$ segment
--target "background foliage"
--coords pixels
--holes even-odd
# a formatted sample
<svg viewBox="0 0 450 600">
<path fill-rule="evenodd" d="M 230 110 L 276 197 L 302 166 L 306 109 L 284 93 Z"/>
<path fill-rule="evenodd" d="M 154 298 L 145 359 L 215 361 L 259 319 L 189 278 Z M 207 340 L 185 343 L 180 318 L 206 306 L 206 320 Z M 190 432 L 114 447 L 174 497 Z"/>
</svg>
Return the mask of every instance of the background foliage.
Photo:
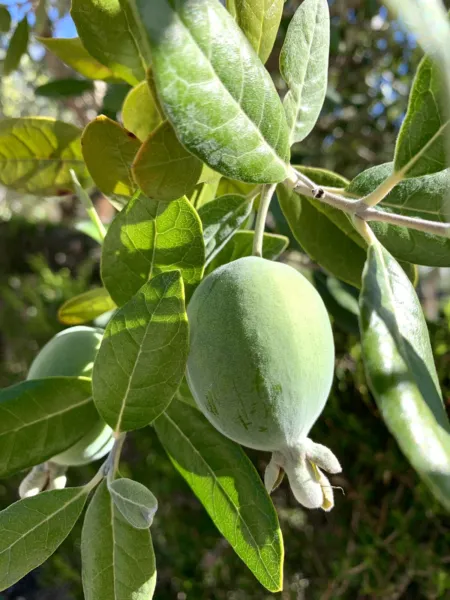
<svg viewBox="0 0 450 600">
<path fill-rule="evenodd" d="M 329 514 L 302 511 L 284 485 L 274 495 L 286 543 L 286 584 L 282 599 L 382 598 L 387 599 L 450 598 L 450 520 L 419 481 L 387 431 L 366 388 L 361 365 L 354 304 L 347 297 L 345 308 L 336 302 L 335 286 L 292 244 L 281 258 L 308 270 L 323 293 L 334 318 L 338 365 L 332 396 L 313 433 L 342 457 L 344 475 L 338 479 L 346 498 L 337 495 L 336 508 Z M 318 166 L 336 171 L 350 179 L 368 167 L 389 161 L 405 110 L 412 75 L 421 56 L 414 40 L 375 0 L 329 0 L 332 15 L 330 73 L 325 108 L 313 133 L 295 151 L 292 163 Z M 0 385 L 4 387 L 22 379 L 38 349 L 63 326 L 57 320 L 57 309 L 67 299 L 99 283 L 97 247 L 91 239 L 71 226 L 80 220 L 75 200 L 42 202 L 30 197 L 0 190 Z M 275 598 L 255 584 L 255 580 L 217 532 L 204 511 L 171 466 L 153 431 L 149 427 L 130 436 L 125 448 L 122 473 L 151 486 L 160 504 L 152 529 L 155 551 L 159 558 L 158 599 L 241 600 Z M 129 86 L 101 83 L 63 98 L 42 87 L 54 79 L 74 75 L 33 39 L 17 70 L 2 78 L 0 100 L 2 116 L 49 115 L 83 126 L 100 112 L 114 119 Z M 54 557 L 0 597 L 33 600 L 82 598 L 79 566 L 80 524 Z M 445 399 L 449 395 L 450 305 L 445 303 L 446 273 L 435 269 L 422 272 L 420 291 L 428 319 Z M 68 2 L 54 0 L 45 5 L 49 19 L 36 3 L 8 2 L 14 26 L 27 14 L 31 26 L 40 15 L 40 34 L 73 36 L 68 13 Z M 267 64 L 282 92 L 284 82 L 276 75 L 279 49 L 289 20 L 299 3 L 287 1 L 277 45 Z M 0 508 L 15 500 L 20 476 L 0 484 Z M 272 232 L 288 234 L 286 224 L 275 204 L 270 221 Z M 72 471 L 71 478 L 77 486 L 95 473 L 95 466 Z M 97 205 L 106 220 L 112 215 L 100 197 Z M 261 472 L 267 457 L 251 455 Z M 10 33 L 1 33 L 1 47 L 8 47 Z"/>
</svg>

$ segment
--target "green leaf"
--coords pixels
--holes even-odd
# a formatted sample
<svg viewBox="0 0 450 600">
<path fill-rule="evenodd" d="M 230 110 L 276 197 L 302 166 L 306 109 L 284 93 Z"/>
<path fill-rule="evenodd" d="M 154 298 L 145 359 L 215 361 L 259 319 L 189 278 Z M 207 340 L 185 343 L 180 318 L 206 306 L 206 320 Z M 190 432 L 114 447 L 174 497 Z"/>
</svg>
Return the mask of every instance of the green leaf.
<svg viewBox="0 0 450 600">
<path fill-rule="evenodd" d="M 288 187 L 281 185 L 276 189 L 281 208 L 295 238 L 304 250 L 310 257 L 327 271 L 336 277 L 358 288 L 361 286 L 361 278 L 366 256 L 365 243 L 353 227 L 346 214 L 339 210 L 295 193 Z M 347 182 L 340 176 L 325 170 L 305 168 L 301 170 L 319 185 L 343 188 Z"/>
<path fill-rule="evenodd" d="M 35 88 L 35 95 L 40 96 L 54 98 L 63 98 L 77 96 L 81 95 L 86 92 L 94 89 L 92 82 L 79 79 L 69 78 L 64 79 L 56 79 Z"/>
<path fill-rule="evenodd" d="M 36 496 L 24 499 L 17 502 L 0 512 L 0 591 L 7 589 L 27 574 L 47 560 L 61 544 L 73 528 L 81 513 L 86 502 L 89 489 L 81 487 L 44 492 Z"/>
<path fill-rule="evenodd" d="M 198 213 L 203 225 L 205 248 L 205 264 L 207 265 L 217 254 L 248 218 L 252 210 L 253 202 L 248 200 L 245 196 L 233 195 L 226 195 L 216 199 L 201 207 Z"/>
<path fill-rule="evenodd" d="M 328 68 L 328 60 L 330 41 L 330 20 L 327 0 L 304 0 L 294 15 L 289 25 L 280 55 L 280 72 L 289 89 L 285 96 L 283 103 L 290 132 L 290 138 L 291 144 L 302 141 L 311 131 L 316 123 L 323 105 L 327 90 Z"/>
<path fill-rule="evenodd" d="M 421 218 L 437 222 L 448 222 L 450 218 L 448 198 L 448 192 L 450 185 L 450 170 L 445 170 L 434 174 L 406 180 L 399 183 L 384 199 L 378 206 L 385 211 L 410 217 Z M 371 227 L 380 241 L 397 259 L 423 265 L 442 267 L 450 267 L 450 239 L 440 236 L 379 222 L 369 222 Z M 377 188 L 379 184 L 392 174 L 393 170 L 392 162 L 367 169 L 352 181 L 347 189 L 348 193 L 361 198 Z"/>
<path fill-rule="evenodd" d="M 97 242 L 101 245 L 103 242 L 103 238 L 101 237 L 97 227 L 90 219 L 84 219 L 74 224 L 74 228 L 88 236 Z"/>
<path fill-rule="evenodd" d="M 108 196 L 124 198 L 132 197 L 137 188 L 131 173 L 131 165 L 141 145 L 139 141 L 133 133 L 127 131 L 116 122 L 102 115 L 90 122 L 84 130 L 81 141 L 83 155 L 88 169 L 94 181 L 100 190 Z"/>
<path fill-rule="evenodd" d="M 165 116 L 161 114 L 158 103 L 152 93 L 147 81 L 142 81 L 127 94 L 122 110 L 122 118 L 124 127 L 136 135 L 137 138 L 143 142 L 165 119 Z"/>
<path fill-rule="evenodd" d="M 5 33 L 9 32 L 9 31 L 11 27 L 11 16 L 6 6 L 2 5 L 0 7 L 0 32 Z"/>
<path fill-rule="evenodd" d="M 411 284 L 395 260 L 379 243 L 375 242 L 369 249 L 360 299 L 361 316 L 360 321 L 363 357 L 369 385 L 385 422 L 409 461 L 434 494 L 446 508 L 450 509 L 450 426 L 442 399 L 427 328 L 419 300 Z"/>
<path fill-rule="evenodd" d="M 29 37 L 29 27 L 27 17 L 26 15 L 18 24 L 10 40 L 4 61 L 3 68 L 3 75 L 7 76 L 16 70 L 19 66 L 22 56 L 27 52 Z"/>
<path fill-rule="evenodd" d="M 67 65 L 77 72 L 85 77 L 93 80 L 116 81 L 121 77 L 116 76 L 112 70 L 98 61 L 92 56 L 88 52 L 83 45 L 80 38 L 53 38 L 37 37 L 36 39 L 48 50 L 56 56 Z"/>
<path fill-rule="evenodd" d="M 227 0 L 227 8 L 242 30 L 263 63 L 267 61 L 274 45 L 283 12 L 284 0 Z"/>
<path fill-rule="evenodd" d="M 252 255 L 252 251 L 254 236 L 254 231 L 237 231 L 230 240 L 215 257 L 209 264 L 205 273 L 210 273 L 218 267 L 243 257 Z M 275 234 L 264 233 L 263 244 L 263 257 L 269 260 L 276 260 L 288 246 L 289 242 L 288 238 L 284 236 Z"/>
<path fill-rule="evenodd" d="M 94 401 L 102 417 L 117 432 L 132 430 L 146 426 L 161 414 L 170 403 L 183 377 L 188 353 L 188 327 L 185 309 L 183 282 L 179 271 L 171 271 L 158 275 L 145 284 L 133 298 L 115 314 L 108 325 L 94 364 L 93 375 Z"/>
<path fill-rule="evenodd" d="M 199 411 L 177 400 L 154 424 L 159 438 L 175 467 L 187 482 L 201 502 L 221 534 L 227 539 L 235 551 L 260 582 L 270 591 L 275 592 L 282 590 L 282 573 L 284 553 L 282 536 L 275 510 L 258 474 L 241 447 L 223 436 L 211 425 Z"/>
<path fill-rule="evenodd" d="M 250 184 L 222 177 L 220 180 L 217 190 L 217 197 L 232 194 L 246 195 L 253 191 L 257 187 L 253 184 Z"/>
<path fill-rule="evenodd" d="M 191 192 L 199 180 L 202 172 L 202 162 L 183 147 L 179 141 L 172 126 L 168 121 L 165 121 L 155 129 L 145 141 L 137 154 L 132 166 L 132 172 L 135 180 L 139 187 L 147 196 L 162 201 L 171 201 Z"/>
<path fill-rule="evenodd" d="M 122 515 L 128 522 L 133 527 L 137 529 L 148 529 L 151 525 L 158 506 L 157 500 L 150 490 L 140 483 L 126 478 L 122 478 L 113 481 L 109 486 L 109 491 L 115 505 Z"/>
<path fill-rule="evenodd" d="M 156 566 L 150 530 L 139 530 L 132 527 L 123 517 L 112 500 L 105 480 L 97 490 L 87 510 L 82 532 L 81 552 L 82 556 L 82 575 L 85 600 L 152 600 L 156 583 Z"/>
<path fill-rule="evenodd" d="M 394 161 L 394 169 L 405 177 L 416 177 L 437 172 L 446 168 L 448 164 L 446 155 L 447 147 L 446 137 L 448 137 L 450 120 L 447 110 L 448 104 L 444 99 L 445 85 L 438 65 L 429 57 L 425 57 L 420 64 L 415 77 L 410 95 L 407 113 L 400 130 L 396 145 Z"/>
<path fill-rule="evenodd" d="M 81 151 L 80 138 L 81 131 L 71 124 L 44 117 L 8 118 L 0 122 L 0 183 L 7 187 L 17 191 L 49 196 L 70 194 L 73 190 L 73 184 L 70 174 L 70 169 L 74 170 L 79 180 L 84 184 L 89 181 Z"/>
<path fill-rule="evenodd" d="M 92 321 L 105 313 L 115 309 L 116 305 L 105 288 L 102 287 L 93 289 L 78 295 L 66 301 L 58 310 L 58 318 L 60 322 L 66 325 L 81 325 Z"/>
<path fill-rule="evenodd" d="M 214 199 L 217 196 L 222 194 L 218 194 L 219 178 L 217 178 L 212 181 L 197 184 L 192 192 L 189 196 L 189 200 L 194 207 L 198 210 L 203 206 Z"/>
<path fill-rule="evenodd" d="M 110 69 L 114 74 L 133 86 L 145 78 L 146 62 L 137 46 L 124 11 L 121 7 L 119 0 L 72 0 L 71 15 L 74 21 L 82 43 L 88 53 Z"/>
<path fill-rule="evenodd" d="M 205 257 L 204 243 L 200 219 L 191 204 L 184 198 L 169 203 L 159 202 L 141 195 L 132 199 L 128 204 L 116 217 L 110 226 L 103 245 L 101 272 L 103 282 L 115 302 L 120 306 L 129 300 L 144 283 L 159 273 L 176 269 L 180 270 L 185 283 L 189 285 L 198 283 L 202 279 Z"/>
<path fill-rule="evenodd" d="M 89 379 L 69 377 L 53 377 L 43 379 L 29 380 L 0 390 L 0 476 L 4 477 L 20 470 L 42 463 L 72 446 L 88 432 L 98 417 L 92 399 L 91 383 Z"/>
<path fill-rule="evenodd" d="M 356 288 L 345 283 L 320 271 L 317 270 L 313 272 L 314 283 L 323 300 L 328 311 L 333 318 L 334 323 L 344 331 L 350 334 L 359 334 L 359 327 L 358 322 L 359 312 L 359 306 L 358 302 L 359 292 Z"/>
<path fill-rule="evenodd" d="M 258 183 L 282 181 L 287 177 L 289 156 L 288 130 L 282 105 L 271 78 L 231 16 L 217 0 L 188 0 L 172 3 L 167 0 L 129 0 L 147 33 L 152 55 L 152 67 L 158 92 L 164 111 L 172 123 L 181 142 L 190 151 L 215 170 L 233 179 Z"/>
</svg>

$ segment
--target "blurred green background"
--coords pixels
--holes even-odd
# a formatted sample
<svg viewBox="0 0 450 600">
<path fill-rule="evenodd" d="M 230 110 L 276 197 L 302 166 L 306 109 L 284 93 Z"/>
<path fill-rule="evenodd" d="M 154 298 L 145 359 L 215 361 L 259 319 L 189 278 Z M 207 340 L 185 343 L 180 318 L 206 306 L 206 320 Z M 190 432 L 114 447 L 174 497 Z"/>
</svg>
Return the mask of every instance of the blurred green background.
<svg viewBox="0 0 450 600">
<path fill-rule="evenodd" d="M 418 479 L 388 433 L 367 390 L 361 365 L 354 291 L 328 278 L 294 246 L 281 258 L 309 271 L 326 301 L 333 318 L 337 351 L 336 377 L 331 398 L 311 437 L 330 446 L 343 463 L 343 474 L 334 478 L 336 507 L 330 514 L 300 509 L 284 484 L 274 495 L 286 544 L 285 591 L 277 596 L 264 591 L 217 532 L 201 506 L 171 466 L 150 427 L 132 434 L 125 448 L 122 472 L 148 485 L 158 498 L 160 507 L 152 527 L 159 575 L 155 597 L 159 600 L 264 600 L 277 597 L 286 600 L 381 599 L 385 600 L 450 598 L 450 517 L 444 513 Z M 413 37 L 376 0 L 329 0 L 332 25 L 329 87 L 325 106 L 316 129 L 295 151 L 294 162 L 332 169 L 349 178 L 370 166 L 390 160 L 406 106 L 413 74 L 421 55 Z M 0 190 L 0 386 L 5 387 L 23 379 L 37 350 L 63 326 L 57 321 L 57 309 L 67 298 L 99 284 L 98 245 L 74 227 L 84 216 L 75 198 L 43 200 Z M 0 109 L 4 117 L 48 114 L 82 126 L 100 112 L 116 118 L 128 86 L 96 84 L 81 95 L 61 98 L 41 96 L 38 88 L 53 78 L 74 75 L 32 39 L 18 70 L 0 81 Z M 55 556 L 7 592 L 0 593 L 0 600 L 82 600 L 79 551 L 81 530 L 79 525 Z M 446 300 L 449 285 L 446 270 L 422 269 L 419 290 L 428 319 L 444 395 L 448 403 L 450 384 L 450 305 Z M 75 35 L 66 0 L 6 2 L 15 23 L 26 14 L 36 33 L 67 37 Z M 277 72 L 278 55 L 287 25 L 299 2 L 287 0 L 279 39 L 268 66 L 282 94 L 282 82 Z M 21 476 L 0 483 L 0 509 L 17 499 L 17 489 Z M 70 472 L 70 484 L 85 482 L 94 472 L 96 465 Z M 275 203 L 270 226 L 276 231 L 286 231 Z M 100 196 L 96 205 L 106 221 L 113 212 Z M 269 457 L 254 452 L 251 456 L 261 473 Z M 4 54 L 11 34 L 0 32 L 0 45 Z"/>
</svg>

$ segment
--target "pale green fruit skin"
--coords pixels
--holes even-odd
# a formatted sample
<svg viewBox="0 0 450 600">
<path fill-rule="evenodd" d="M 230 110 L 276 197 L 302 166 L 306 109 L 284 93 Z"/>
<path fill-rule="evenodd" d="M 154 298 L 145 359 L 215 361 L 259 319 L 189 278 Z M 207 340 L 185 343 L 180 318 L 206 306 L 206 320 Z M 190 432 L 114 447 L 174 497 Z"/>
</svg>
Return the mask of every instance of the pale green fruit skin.
<svg viewBox="0 0 450 600">
<path fill-rule="evenodd" d="M 254 257 L 246 257 L 223 266 L 206 277 L 195 292 L 188 307 L 188 315 L 190 326 L 190 351 L 187 368 L 187 379 L 192 393 L 199 407 L 211 423 L 226 436 L 247 447 L 268 451 L 284 450 L 296 447 L 305 439 L 326 403 L 332 383 L 334 367 L 334 344 L 329 317 L 320 295 L 305 277 L 289 266 Z"/>
<path fill-rule="evenodd" d="M 65 329 L 52 338 L 41 350 L 34 360 L 27 375 L 27 379 L 35 379 L 56 376 L 80 376 L 91 377 L 94 360 L 103 336 L 103 329 L 81 326 Z M 105 456 L 111 449 L 114 442 L 111 428 L 99 418 L 91 430 L 72 447 L 51 459 L 51 461 L 63 466 L 78 466 L 92 462 Z"/>
</svg>

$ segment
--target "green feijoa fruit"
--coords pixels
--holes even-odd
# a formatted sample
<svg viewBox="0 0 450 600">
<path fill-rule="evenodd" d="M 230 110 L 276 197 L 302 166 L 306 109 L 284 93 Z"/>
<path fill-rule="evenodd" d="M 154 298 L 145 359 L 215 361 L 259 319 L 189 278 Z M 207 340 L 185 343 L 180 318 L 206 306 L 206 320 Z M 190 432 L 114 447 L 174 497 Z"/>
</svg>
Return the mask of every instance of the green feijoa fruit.
<svg viewBox="0 0 450 600">
<path fill-rule="evenodd" d="M 334 342 L 328 314 L 320 295 L 304 276 L 289 266 L 255 257 L 246 257 L 222 266 L 206 277 L 196 290 L 188 307 L 191 340 L 187 371 L 188 384 L 199 407 L 207 418 L 222 434 L 245 446 L 274 453 L 266 472 L 266 486 L 271 492 L 279 478 L 281 470 L 285 470 L 297 500 L 306 506 L 331 509 L 333 501 L 330 484 L 319 468 L 332 472 L 340 472 L 340 465 L 330 450 L 309 440 L 308 434 L 325 406 L 332 383 L 334 367 Z"/>
<path fill-rule="evenodd" d="M 52 338 L 41 350 L 34 360 L 28 373 L 27 379 L 36 379 L 57 376 L 80 376 L 91 377 L 94 360 L 100 345 L 103 335 L 103 329 L 81 326 L 75 326 L 62 331 Z M 79 466 L 100 459 L 110 451 L 114 442 L 111 428 L 104 423 L 99 417 L 89 432 L 72 447 L 51 459 L 54 463 L 64 466 Z"/>
</svg>

